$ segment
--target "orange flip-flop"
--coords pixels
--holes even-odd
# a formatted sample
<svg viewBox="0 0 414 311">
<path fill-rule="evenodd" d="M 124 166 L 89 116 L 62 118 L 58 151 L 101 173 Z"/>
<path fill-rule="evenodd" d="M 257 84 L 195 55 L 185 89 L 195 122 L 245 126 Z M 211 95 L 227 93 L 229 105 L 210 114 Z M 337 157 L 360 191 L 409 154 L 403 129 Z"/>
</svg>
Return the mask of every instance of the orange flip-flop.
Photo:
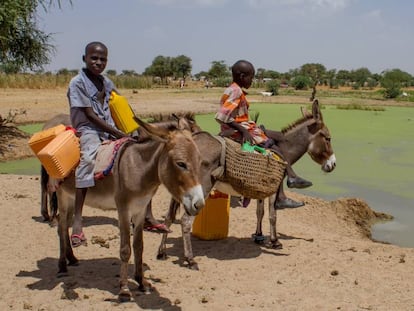
<svg viewBox="0 0 414 311">
<path fill-rule="evenodd" d="M 144 228 L 145 231 L 157 233 L 170 233 L 172 232 L 165 224 L 161 223 L 158 224 L 146 226 Z"/>
<path fill-rule="evenodd" d="M 81 234 L 72 234 L 71 237 L 71 241 L 72 247 L 78 247 L 82 245 L 87 246 L 87 240 L 83 232 L 79 233 Z"/>
</svg>

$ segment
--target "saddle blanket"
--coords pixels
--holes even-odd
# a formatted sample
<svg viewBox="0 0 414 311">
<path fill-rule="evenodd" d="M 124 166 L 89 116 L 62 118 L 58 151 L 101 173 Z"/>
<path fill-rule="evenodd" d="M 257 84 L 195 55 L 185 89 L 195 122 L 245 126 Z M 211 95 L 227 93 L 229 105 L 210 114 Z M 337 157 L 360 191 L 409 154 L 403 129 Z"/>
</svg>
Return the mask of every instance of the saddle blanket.
<svg viewBox="0 0 414 311">
<path fill-rule="evenodd" d="M 106 176 L 110 175 L 116 158 L 119 152 L 128 142 L 132 142 L 134 140 L 129 137 L 124 137 L 115 141 L 109 140 L 105 141 L 99 146 L 96 158 L 94 173 L 95 180 L 103 179 Z"/>
</svg>

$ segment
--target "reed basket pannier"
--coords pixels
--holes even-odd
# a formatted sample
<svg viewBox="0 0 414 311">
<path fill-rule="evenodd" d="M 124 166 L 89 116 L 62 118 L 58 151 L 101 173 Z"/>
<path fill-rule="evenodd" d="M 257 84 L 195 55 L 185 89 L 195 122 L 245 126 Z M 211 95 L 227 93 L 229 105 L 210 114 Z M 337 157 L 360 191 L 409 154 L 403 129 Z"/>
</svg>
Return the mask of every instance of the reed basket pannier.
<svg viewBox="0 0 414 311">
<path fill-rule="evenodd" d="M 226 144 L 225 169 L 225 173 L 223 177 L 223 181 L 230 183 L 235 190 L 245 197 L 253 199 L 263 199 L 275 193 L 283 179 L 285 172 L 286 162 L 282 160 L 276 155 L 269 151 L 266 155 L 259 153 L 242 151 L 240 144 L 230 139 L 225 138 Z"/>
</svg>

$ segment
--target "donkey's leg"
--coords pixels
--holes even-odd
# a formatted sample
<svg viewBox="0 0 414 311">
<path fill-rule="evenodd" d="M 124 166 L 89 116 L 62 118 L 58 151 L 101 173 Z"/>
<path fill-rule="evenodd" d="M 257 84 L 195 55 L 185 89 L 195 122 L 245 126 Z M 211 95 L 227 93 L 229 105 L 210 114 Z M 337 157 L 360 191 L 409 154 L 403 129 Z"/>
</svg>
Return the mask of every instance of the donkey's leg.
<svg viewBox="0 0 414 311">
<path fill-rule="evenodd" d="M 48 209 L 48 196 L 47 185 L 49 177 L 44 167 L 42 165 L 41 168 L 41 179 L 40 183 L 41 189 L 41 206 L 40 211 L 44 221 L 50 221 L 50 219 Z"/>
<path fill-rule="evenodd" d="M 276 249 L 280 249 L 284 246 L 278 241 L 277 234 L 276 226 L 277 216 L 277 212 L 274 206 L 276 199 L 276 193 L 269 197 L 269 213 L 270 233 L 270 238 L 269 247 Z"/>
<path fill-rule="evenodd" d="M 49 193 L 49 202 L 50 210 L 51 214 L 49 222 L 50 226 L 54 227 L 57 223 L 58 208 L 58 204 L 57 193 L 55 192 L 51 192 L 53 193 Z"/>
<path fill-rule="evenodd" d="M 130 219 L 128 210 L 125 204 L 122 205 L 117 202 L 118 217 L 120 233 L 120 258 L 121 262 L 120 273 L 120 289 L 118 297 L 121 302 L 130 301 L 132 295 L 129 289 L 128 284 L 128 263 L 131 255 L 130 234 Z"/>
<path fill-rule="evenodd" d="M 66 251 L 68 247 L 68 243 L 67 242 L 69 238 L 69 230 L 68 226 L 63 223 L 67 221 L 62 217 L 64 214 L 61 210 L 60 215 L 61 216 L 58 223 L 58 232 L 60 247 L 60 253 L 58 263 L 58 277 L 66 276 L 68 271 L 67 269 L 66 252 Z"/>
<path fill-rule="evenodd" d="M 263 244 L 265 238 L 262 232 L 262 222 L 264 215 L 264 200 L 262 199 L 258 199 L 257 202 L 257 207 L 256 211 L 257 221 L 256 231 L 255 234 L 252 235 L 253 238 L 255 243 L 259 244 Z"/>
<path fill-rule="evenodd" d="M 171 225 L 174 221 L 176 218 L 176 214 L 178 209 L 180 205 L 180 203 L 172 198 L 170 202 L 170 204 L 168 212 L 164 221 L 164 222 L 168 229 L 169 229 Z M 166 246 L 166 242 L 168 235 L 168 233 L 163 233 L 162 236 L 161 242 L 158 250 L 157 259 L 162 260 L 166 260 L 168 256 L 167 255 Z"/>
<path fill-rule="evenodd" d="M 185 212 L 181 219 L 181 224 L 183 240 L 184 254 L 184 260 L 188 262 L 189 268 L 193 270 L 199 270 L 197 262 L 194 259 L 192 248 L 191 239 L 191 231 L 193 222 L 195 218 L 194 216 L 191 216 L 186 213 Z"/>
<path fill-rule="evenodd" d="M 61 195 L 58 203 L 60 211 L 60 215 L 58 225 L 58 233 L 60 244 L 60 254 L 58 264 L 58 277 L 67 275 L 67 260 L 69 263 L 69 265 L 77 265 L 79 261 L 74 255 L 70 242 L 69 235 L 69 225 L 71 221 L 72 217 L 72 209 L 69 208 L 70 200 Z"/>
<path fill-rule="evenodd" d="M 132 219 L 134 226 L 133 242 L 134 260 L 134 266 L 135 270 L 134 277 L 137 282 L 138 282 L 139 286 L 139 290 L 148 294 L 151 290 L 151 284 L 145 280 L 143 270 L 143 232 L 145 217 L 145 213 L 140 214 L 135 214 Z"/>
</svg>

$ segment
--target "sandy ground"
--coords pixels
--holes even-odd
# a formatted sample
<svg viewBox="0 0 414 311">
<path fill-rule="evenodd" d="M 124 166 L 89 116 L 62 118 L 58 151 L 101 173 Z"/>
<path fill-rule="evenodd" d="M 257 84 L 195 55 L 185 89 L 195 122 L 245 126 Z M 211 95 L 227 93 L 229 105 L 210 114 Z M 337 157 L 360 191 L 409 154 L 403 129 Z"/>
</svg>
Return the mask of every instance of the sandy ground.
<svg viewBox="0 0 414 311">
<path fill-rule="evenodd" d="M 280 250 L 273 250 L 252 242 L 251 237 L 256 225 L 255 201 L 246 208 L 231 208 L 228 239 L 216 241 L 202 241 L 193 237 L 193 249 L 201 271 L 192 271 L 184 267 L 180 225 L 175 223 L 167 244 L 169 257 L 166 261 L 156 260 L 156 253 L 161 238 L 158 234 L 145 232 L 144 260 L 146 267 L 145 275 L 154 287 L 154 292 L 148 295 L 138 293 L 136 283 L 131 279 L 134 298 L 132 302 L 123 304 L 117 302 L 119 263 L 119 244 L 116 211 L 100 211 L 86 206 L 84 213 L 85 233 L 89 239 L 88 246 L 74 249 L 81 265 L 69 268 L 69 277 L 57 278 L 58 239 L 56 229 L 43 222 L 40 216 L 39 176 L 0 175 L 1 218 L 0 229 L 2 244 L 0 251 L 0 310 L 199 310 L 414 310 L 414 250 L 370 241 L 369 224 L 379 215 L 370 209 L 363 200 L 356 198 L 340 198 L 330 202 L 300 195 L 300 191 L 288 192 L 289 197 L 306 201 L 306 207 L 294 210 L 278 211 L 278 232 L 284 247 Z M 0 115 L 12 107 L 31 111 L 24 122 L 44 120 L 57 113 L 67 111 L 64 90 L 40 91 L 0 90 Z M 134 95 L 142 110 L 161 112 L 172 110 L 214 111 L 219 91 L 198 95 L 195 101 L 179 92 L 163 91 L 155 95 L 147 90 Z M 160 220 L 168 207 L 169 194 L 161 187 L 154 199 L 154 212 Z M 2 132 L 3 158 L 13 158 L 12 154 L 24 154 L 16 144 L 4 140 Z M 264 233 L 268 236 L 269 226 L 265 218 Z M 15 141 L 28 141 L 26 137 Z"/>
</svg>

